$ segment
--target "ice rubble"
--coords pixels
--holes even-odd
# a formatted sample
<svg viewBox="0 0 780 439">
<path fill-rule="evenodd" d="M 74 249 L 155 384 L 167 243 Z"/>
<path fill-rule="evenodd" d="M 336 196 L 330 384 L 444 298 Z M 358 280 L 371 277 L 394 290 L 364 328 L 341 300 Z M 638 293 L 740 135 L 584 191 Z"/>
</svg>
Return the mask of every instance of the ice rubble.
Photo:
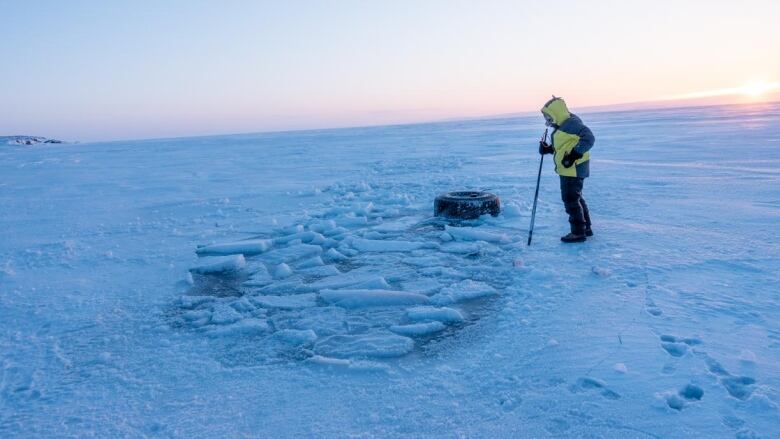
<svg viewBox="0 0 780 439">
<path fill-rule="evenodd" d="M 498 262 L 504 246 L 513 244 L 506 234 L 484 223 L 455 226 L 413 215 L 397 217 L 399 210 L 391 206 L 362 205 L 358 203 L 332 208 L 298 225 L 278 230 L 276 235 L 200 246 L 196 251 L 200 262 L 189 271 L 200 276 L 222 276 L 230 272 L 237 279 L 240 296 L 215 299 L 191 296 L 181 297 L 181 306 L 187 310 L 180 315 L 184 325 L 206 331 L 210 335 L 227 335 L 272 337 L 294 348 L 314 346 L 307 356 L 315 363 L 353 367 L 362 359 L 397 357 L 411 352 L 415 345 L 468 321 L 461 306 L 476 300 L 497 296 L 505 285 L 482 275 Z M 387 220 L 381 215 L 396 215 Z"/>
</svg>

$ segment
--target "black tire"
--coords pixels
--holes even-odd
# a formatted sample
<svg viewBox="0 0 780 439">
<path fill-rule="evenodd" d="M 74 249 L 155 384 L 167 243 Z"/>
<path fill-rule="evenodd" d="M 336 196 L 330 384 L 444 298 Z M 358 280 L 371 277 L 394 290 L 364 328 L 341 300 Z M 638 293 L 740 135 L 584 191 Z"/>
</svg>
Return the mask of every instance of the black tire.
<svg viewBox="0 0 780 439">
<path fill-rule="evenodd" d="M 474 219 L 484 214 L 489 214 L 496 217 L 500 212 L 500 199 L 495 195 L 490 193 L 477 191 L 459 191 L 457 192 L 451 192 L 440 195 L 435 198 L 434 207 L 434 215 L 450 218 L 469 219 Z"/>
</svg>

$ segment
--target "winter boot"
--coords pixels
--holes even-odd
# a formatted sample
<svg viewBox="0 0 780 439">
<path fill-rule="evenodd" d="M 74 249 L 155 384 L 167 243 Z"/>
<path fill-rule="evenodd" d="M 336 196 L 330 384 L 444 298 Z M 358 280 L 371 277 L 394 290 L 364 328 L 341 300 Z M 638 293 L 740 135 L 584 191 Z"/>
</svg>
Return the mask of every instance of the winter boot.
<svg viewBox="0 0 780 439">
<path fill-rule="evenodd" d="M 561 241 L 565 243 L 574 243 L 585 242 L 586 238 L 585 234 L 581 234 L 569 233 L 568 235 L 561 237 Z"/>
<path fill-rule="evenodd" d="M 591 237 L 593 236 L 593 232 L 591 227 L 589 226 L 588 226 L 585 231 L 585 236 L 587 237 Z"/>
</svg>

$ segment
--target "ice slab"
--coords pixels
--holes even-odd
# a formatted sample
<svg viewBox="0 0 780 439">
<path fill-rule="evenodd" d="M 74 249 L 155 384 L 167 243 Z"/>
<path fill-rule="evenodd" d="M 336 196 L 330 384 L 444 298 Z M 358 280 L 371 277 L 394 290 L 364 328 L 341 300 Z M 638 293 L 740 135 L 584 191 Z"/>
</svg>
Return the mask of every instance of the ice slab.
<svg viewBox="0 0 780 439">
<path fill-rule="evenodd" d="M 212 324 L 221 325 L 233 323 L 242 319 L 242 315 L 238 312 L 232 307 L 227 304 L 222 303 L 215 306 L 211 315 L 211 320 L 210 318 Z"/>
<path fill-rule="evenodd" d="M 445 225 L 445 231 L 457 241 L 482 241 L 494 243 L 506 243 L 510 241 L 506 234 L 493 233 L 477 229 L 473 227 L 456 227 Z"/>
<path fill-rule="evenodd" d="M 291 278 L 288 280 L 276 281 L 260 288 L 255 291 L 262 294 L 293 294 L 310 292 L 314 290 L 310 285 L 304 284 L 300 278 Z"/>
<path fill-rule="evenodd" d="M 313 231 L 303 231 L 273 239 L 274 244 L 287 244 L 294 241 L 299 240 L 302 242 L 307 243 L 319 245 L 325 241 L 325 237 L 321 234 Z"/>
<path fill-rule="evenodd" d="M 336 223 L 332 220 L 313 220 L 308 225 L 309 230 L 319 233 L 323 233 L 336 228 Z"/>
<path fill-rule="evenodd" d="M 326 251 L 324 255 L 327 260 L 335 262 L 340 262 L 348 260 L 349 258 L 345 255 L 341 253 L 337 250 L 333 248 L 330 248 L 330 249 Z"/>
<path fill-rule="evenodd" d="M 322 253 L 322 249 L 319 245 L 301 244 L 294 244 L 288 247 L 285 247 L 272 250 L 266 253 L 261 256 L 264 261 L 271 264 L 276 265 L 283 263 L 290 263 L 301 259 L 314 257 Z"/>
<path fill-rule="evenodd" d="M 412 291 L 422 293 L 428 295 L 435 293 L 441 289 L 441 285 L 436 279 L 432 278 L 422 278 L 420 279 L 403 282 L 401 284 L 402 289 L 408 291 Z"/>
<path fill-rule="evenodd" d="M 439 293 L 431 297 L 431 302 L 436 304 L 443 305 L 461 302 L 498 294 L 498 290 L 487 284 L 470 280 L 467 279 L 452 286 L 443 288 Z"/>
<path fill-rule="evenodd" d="M 254 335 L 263 334 L 269 331 L 269 327 L 265 319 L 251 318 L 246 318 L 230 325 L 220 326 L 215 329 L 209 330 L 206 334 L 210 336 L 219 337 L 224 337 L 242 335 Z"/>
<path fill-rule="evenodd" d="M 214 274 L 238 271 L 247 264 L 243 255 L 232 255 L 234 256 L 212 257 L 200 258 L 199 264 L 189 269 L 190 273 L 203 274 Z"/>
<path fill-rule="evenodd" d="M 325 266 L 320 266 L 302 269 L 298 270 L 298 273 L 307 276 L 326 277 L 337 276 L 342 274 L 335 266 L 331 265 L 323 265 Z"/>
<path fill-rule="evenodd" d="M 252 296 L 250 300 L 259 306 L 265 308 L 269 308 L 292 309 L 316 306 L 316 294 L 312 293 L 305 293 L 303 294 L 297 294 L 281 296 L 272 295 Z"/>
<path fill-rule="evenodd" d="M 217 299 L 213 296 L 208 296 L 200 295 L 196 296 L 188 295 L 182 295 L 179 300 L 179 304 L 182 308 L 186 308 L 191 309 L 198 307 L 203 304 L 212 302 Z"/>
<path fill-rule="evenodd" d="M 272 240 L 262 239 L 247 240 L 216 244 L 201 247 L 196 250 L 196 253 L 201 256 L 218 255 L 227 255 L 242 254 L 247 256 L 260 254 L 265 252 L 272 248 L 273 244 Z"/>
<path fill-rule="evenodd" d="M 379 331 L 371 333 L 352 335 L 336 335 L 325 338 L 317 342 L 314 347 L 314 352 L 319 355 L 338 358 L 359 358 L 363 357 L 376 358 L 386 358 L 402 356 L 412 351 L 414 347 L 414 341 L 407 337 L 394 334 L 388 331 Z"/>
<path fill-rule="evenodd" d="M 461 312 L 455 309 L 447 307 L 442 307 L 425 306 L 421 307 L 416 307 L 408 309 L 406 315 L 409 320 L 414 322 L 427 321 L 438 321 L 444 323 L 456 323 L 464 321 L 464 317 Z"/>
<path fill-rule="evenodd" d="M 390 286 L 383 277 L 371 273 L 351 272 L 321 279 L 308 285 L 310 287 L 316 289 L 335 289 L 349 287 L 353 287 L 363 289 L 389 289 Z"/>
<path fill-rule="evenodd" d="M 448 253 L 466 255 L 494 255 L 499 253 L 500 249 L 494 245 L 483 241 L 478 241 L 474 242 L 455 242 L 445 243 L 441 245 L 441 251 Z"/>
<path fill-rule="evenodd" d="M 273 275 L 274 279 L 284 279 L 291 276 L 293 274 L 292 269 L 286 263 L 282 263 L 275 267 Z"/>
<path fill-rule="evenodd" d="M 312 330 L 283 329 L 274 333 L 274 337 L 288 344 L 295 345 L 307 345 L 315 342 L 317 338 L 316 333 Z"/>
<path fill-rule="evenodd" d="M 418 223 L 420 219 L 416 217 L 406 217 L 399 219 L 385 222 L 373 228 L 373 230 L 378 232 L 385 233 L 402 232 L 413 226 Z"/>
<path fill-rule="evenodd" d="M 361 289 L 349 290 L 331 290 L 327 289 L 320 292 L 320 297 L 327 302 L 345 308 L 356 308 L 386 306 L 395 306 L 421 304 L 429 303 L 429 298 L 423 294 L 411 292 L 388 290 Z"/>
<path fill-rule="evenodd" d="M 333 306 L 314 306 L 316 307 L 303 308 L 277 313 L 272 319 L 274 326 L 278 329 L 296 329 L 303 330 L 312 329 L 320 336 L 326 336 L 338 334 L 345 332 L 345 320 L 347 312 L 345 309 Z"/>
<path fill-rule="evenodd" d="M 321 257 L 318 254 L 318 256 L 300 261 L 296 264 L 296 268 L 301 269 L 308 268 L 317 267 L 325 265 Z"/>
<path fill-rule="evenodd" d="M 263 287 L 268 285 L 273 282 L 273 277 L 268 273 L 267 269 L 264 265 L 260 264 L 254 264 L 253 267 L 255 271 L 247 280 L 243 282 L 243 285 L 247 287 Z"/>
<path fill-rule="evenodd" d="M 423 242 L 390 240 L 374 240 L 357 238 L 352 240 L 351 244 L 352 248 L 361 252 L 407 252 L 431 246 Z"/>
<path fill-rule="evenodd" d="M 429 335 L 443 330 L 447 327 L 442 322 L 438 321 L 431 321 L 433 322 L 418 323 L 403 325 L 394 325 L 389 328 L 391 331 L 397 334 L 410 337 Z"/>
</svg>

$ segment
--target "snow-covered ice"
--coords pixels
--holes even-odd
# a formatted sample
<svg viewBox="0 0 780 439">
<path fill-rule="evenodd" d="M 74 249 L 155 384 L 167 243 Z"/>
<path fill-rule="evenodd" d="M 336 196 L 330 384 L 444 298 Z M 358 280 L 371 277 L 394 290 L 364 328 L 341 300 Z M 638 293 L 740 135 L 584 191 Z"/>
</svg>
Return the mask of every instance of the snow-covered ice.
<svg viewBox="0 0 780 439">
<path fill-rule="evenodd" d="M 780 104 L 583 114 L 598 139 L 584 193 L 593 213 L 595 236 L 583 245 L 567 246 L 558 242 L 567 227 L 556 176 L 545 162 L 532 248 L 525 246 L 538 164 L 537 143 L 543 127 L 539 116 L 369 128 L 30 147 L 8 145 L 0 150 L 0 436 L 5 437 L 662 437 L 774 437 L 780 429 L 780 238 L 773 231 L 780 221 Z M 431 218 L 435 195 L 459 189 L 485 189 L 500 195 L 504 208 L 502 215 L 460 222 Z"/>
</svg>

